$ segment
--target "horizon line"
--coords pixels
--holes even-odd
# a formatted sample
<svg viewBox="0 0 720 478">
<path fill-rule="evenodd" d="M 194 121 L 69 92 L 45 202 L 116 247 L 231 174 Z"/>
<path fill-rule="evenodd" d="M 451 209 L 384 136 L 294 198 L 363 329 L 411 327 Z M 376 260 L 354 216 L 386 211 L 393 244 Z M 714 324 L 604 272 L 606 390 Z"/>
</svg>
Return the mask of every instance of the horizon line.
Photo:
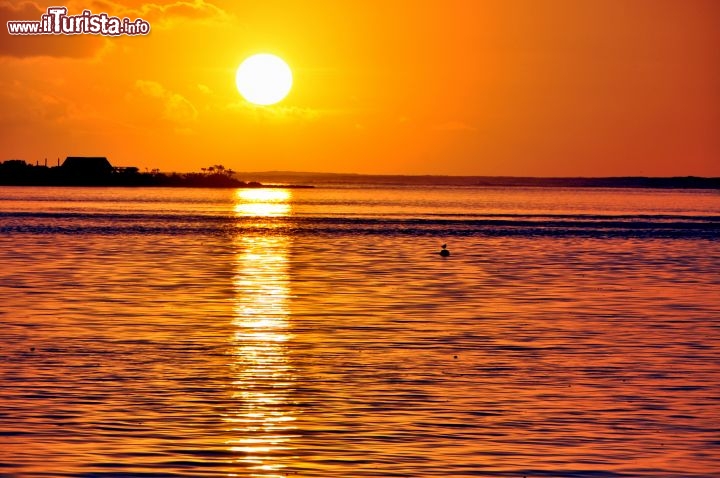
<svg viewBox="0 0 720 478">
<path fill-rule="evenodd" d="M 716 179 L 720 180 L 720 176 L 700 176 L 692 174 L 656 176 L 634 175 L 592 176 L 582 175 L 572 175 L 562 176 L 558 175 L 550 176 L 529 176 L 510 175 L 504 174 L 500 175 L 478 174 L 449 174 L 427 173 L 373 173 L 339 172 L 299 171 L 291 170 L 264 170 L 262 171 L 233 171 L 234 175 L 251 174 L 294 174 L 326 176 L 363 176 L 396 177 L 409 177 L 428 178 L 432 177 L 443 178 L 482 178 L 505 179 L 684 179 L 688 178 L 705 179 Z"/>
<path fill-rule="evenodd" d="M 453 174 L 431 173 L 403 173 L 399 172 L 387 173 L 338 172 L 334 171 L 330 172 L 287 170 L 238 171 L 228 168 L 236 175 L 251 175 L 280 174 L 326 176 L 385 177 L 443 178 L 477 178 L 500 179 L 543 179 L 547 180 L 558 179 L 575 179 L 580 180 L 603 179 L 693 179 L 720 180 L 720 176 L 703 176 L 692 174 L 655 175 L 651 176 L 636 174 L 606 175 L 576 175 L 578 174 L 541 176 L 529 175 L 494 174 Z M 11 158 L 0 161 L 1 162 L 20 160 L 31 166 L 40 166 L 40 161 L 36 159 L 36 164 L 20 158 Z M 184 174 L 197 172 L 198 171 L 167 170 L 166 173 Z M 146 170 L 155 169 L 147 166 L 137 167 Z M 56 166 L 43 165 L 51 168 Z M 96 156 L 107 158 L 109 156 Z"/>
</svg>

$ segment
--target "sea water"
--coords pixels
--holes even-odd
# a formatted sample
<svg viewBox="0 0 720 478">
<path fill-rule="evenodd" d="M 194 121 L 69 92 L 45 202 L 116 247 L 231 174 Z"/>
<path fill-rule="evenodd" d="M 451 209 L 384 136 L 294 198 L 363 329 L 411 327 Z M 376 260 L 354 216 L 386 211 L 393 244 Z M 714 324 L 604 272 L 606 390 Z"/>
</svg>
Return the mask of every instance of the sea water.
<svg viewBox="0 0 720 478">
<path fill-rule="evenodd" d="M 720 195 L 717 191 L 614 189 L 345 186 L 310 189 L 0 188 L 0 477 L 436 477 L 720 477 Z M 445 242 L 452 255 L 446 259 L 437 254 Z"/>
</svg>

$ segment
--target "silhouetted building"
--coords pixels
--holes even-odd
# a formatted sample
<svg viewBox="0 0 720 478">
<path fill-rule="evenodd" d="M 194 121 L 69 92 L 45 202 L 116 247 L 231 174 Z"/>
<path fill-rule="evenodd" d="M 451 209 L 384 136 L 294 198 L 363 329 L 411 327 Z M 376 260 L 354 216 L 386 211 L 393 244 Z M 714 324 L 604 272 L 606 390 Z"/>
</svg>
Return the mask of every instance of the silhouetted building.
<svg viewBox="0 0 720 478">
<path fill-rule="evenodd" d="M 106 157 L 67 157 L 61 166 L 64 171 L 73 174 L 88 176 L 92 176 L 109 175 L 114 171 L 112 166 Z"/>
</svg>

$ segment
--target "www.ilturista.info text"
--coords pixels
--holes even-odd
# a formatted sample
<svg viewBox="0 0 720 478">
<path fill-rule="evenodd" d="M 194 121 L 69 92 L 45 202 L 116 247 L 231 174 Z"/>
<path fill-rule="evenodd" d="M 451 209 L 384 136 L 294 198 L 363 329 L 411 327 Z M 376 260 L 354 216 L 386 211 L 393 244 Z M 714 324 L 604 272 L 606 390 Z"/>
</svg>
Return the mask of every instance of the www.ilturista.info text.
<svg viewBox="0 0 720 478">
<path fill-rule="evenodd" d="M 13 21 L 7 21 L 8 31 L 11 35 L 45 35 L 49 34 L 60 35 L 67 35 L 88 34 L 114 36 L 127 35 L 147 35 L 150 31 L 150 23 L 140 18 L 133 20 L 111 16 L 106 13 L 94 14 L 89 10 L 84 10 L 80 15 L 67 15 L 67 7 L 49 7 L 46 14 L 41 15 L 41 20 Z"/>
</svg>

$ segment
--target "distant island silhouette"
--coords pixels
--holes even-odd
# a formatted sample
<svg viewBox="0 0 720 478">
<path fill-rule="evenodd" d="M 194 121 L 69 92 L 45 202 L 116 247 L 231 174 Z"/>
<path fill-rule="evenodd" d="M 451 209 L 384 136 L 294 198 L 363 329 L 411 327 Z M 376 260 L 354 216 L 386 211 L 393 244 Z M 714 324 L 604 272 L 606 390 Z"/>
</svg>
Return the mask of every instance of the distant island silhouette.
<svg viewBox="0 0 720 478">
<path fill-rule="evenodd" d="M 221 165 L 216 165 L 204 168 L 199 173 L 161 173 L 158 169 L 142 172 L 136 167 L 114 167 L 106 157 L 91 157 L 69 156 L 62 163 L 52 167 L 47 167 L 47 161 L 42 165 L 38 163 L 33 165 L 23 160 L 14 159 L 0 162 L 0 185 L 21 186 L 108 186 L 131 187 L 194 187 L 217 188 L 264 188 L 273 187 L 296 188 L 312 188 L 313 186 L 290 184 L 265 184 L 255 181 L 242 181 L 235 178 L 233 171 Z"/>
<path fill-rule="evenodd" d="M 263 172 L 242 172 L 237 174 L 250 180 L 263 182 L 268 181 L 278 182 L 305 183 L 321 186 L 349 186 L 369 184 L 383 186 L 422 186 L 426 185 L 471 187 L 547 187 L 588 188 L 640 188 L 663 189 L 720 189 L 720 177 L 702 177 L 692 176 L 670 177 L 648 177 L 638 176 L 616 177 L 527 177 L 505 176 L 462 176 L 440 175 L 378 175 L 343 173 L 328 173 L 285 171 L 265 171 Z"/>
</svg>

